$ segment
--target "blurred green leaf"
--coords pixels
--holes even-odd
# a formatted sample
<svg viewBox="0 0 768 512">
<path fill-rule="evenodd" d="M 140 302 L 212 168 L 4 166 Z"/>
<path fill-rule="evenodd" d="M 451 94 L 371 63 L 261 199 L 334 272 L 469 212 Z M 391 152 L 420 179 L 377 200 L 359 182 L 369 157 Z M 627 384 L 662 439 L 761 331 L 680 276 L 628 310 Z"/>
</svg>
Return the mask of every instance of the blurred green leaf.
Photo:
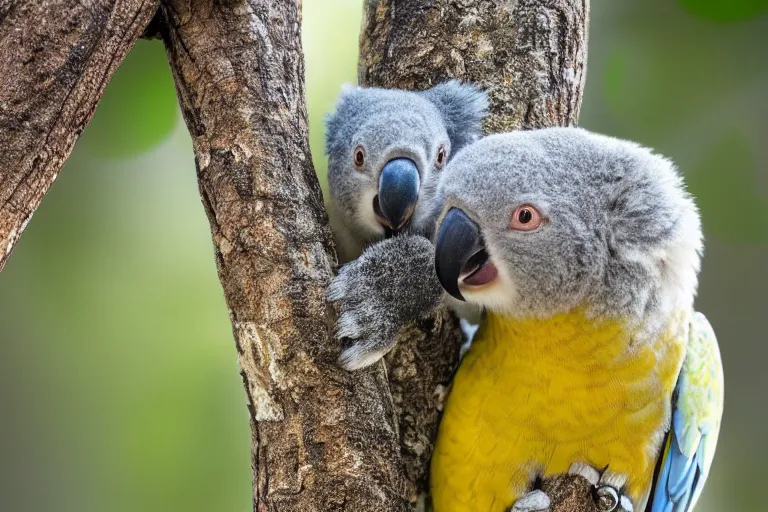
<svg viewBox="0 0 768 512">
<path fill-rule="evenodd" d="M 755 18 L 768 10 L 768 0 L 677 0 L 686 12 L 696 17 L 710 21 L 721 22 L 733 22 L 742 21 Z"/>
<path fill-rule="evenodd" d="M 697 203 L 702 213 L 705 232 L 725 241 L 733 243 L 747 243 L 768 242 L 768 198 L 760 195 L 757 186 L 757 168 L 753 150 L 747 137 L 738 131 L 730 131 L 705 151 L 700 165 L 687 174 L 688 189 L 697 199 Z"/>
<path fill-rule="evenodd" d="M 179 117 L 173 80 L 162 42 L 139 40 L 108 85 L 97 109 L 97 113 L 79 143 L 88 154 L 101 157 L 118 158 L 138 155 L 163 141 L 172 131 Z"/>
<path fill-rule="evenodd" d="M 688 131 L 691 121 L 705 116 L 738 95 L 736 91 L 765 74 L 764 68 L 757 64 L 762 57 L 750 55 L 744 50 L 739 59 L 734 59 L 732 47 L 717 39 L 689 38 L 684 26 L 676 33 L 662 31 L 652 40 L 627 37 L 609 53 L 602 79 L 605 104 L 611 114 L 632 132 L 620 135 L 642 140 L 647 144 L 655 146 L 682 131 Z"/>
<path fill-rule="evenodd" d="M 358 0 L 334 0 L 332 10 L 324 1 L 312 0 L 303 2 L 302 6 L 305 23 L 302 29 L 302 37 L 306 63 L 307 98 L 309 117 L 310 145 L 315 169 L 326 199 L 328 198 L 327 187 L 327 158 L 324 154 L 324 136 L 325 130 L 324 115 L 332 110 L 335 99 L 339 93 L 341 85 L 345 83 L 356 83 L 358 47 L 358 30 L 362 13 L 362 2 Z M 331 27 L 346 27 L 342 30 L 335 30 Z"/>
</svg>

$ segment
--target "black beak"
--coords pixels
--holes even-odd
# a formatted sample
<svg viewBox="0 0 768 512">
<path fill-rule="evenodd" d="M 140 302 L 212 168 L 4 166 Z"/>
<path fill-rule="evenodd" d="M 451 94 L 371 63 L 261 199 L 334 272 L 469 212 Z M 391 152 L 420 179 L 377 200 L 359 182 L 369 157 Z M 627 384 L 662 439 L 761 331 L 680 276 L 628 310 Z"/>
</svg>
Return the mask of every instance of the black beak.
<svg viewBox="0 0 768 512">
<path fill-rule="evenodd" d="M 417 166 L 412 160 L 405 158 L 397 158 L 389 161 L 383 168 L 379 178 L 379 191 L 374 201 L 374 209 L 384 227 L 396 232 L 403 228 L 410 218 L 417 204 L 420 185 L 420 180 Z"/>
<path fill-rule="evenodd" d="M 444 289 L 451 295 L 460 300 L 465 300 L 459 289 L 459 281 L 462 276 L 470 274 L 487 262 L 488 258 L 478 226 L 461 210 L 457 208 L 453 208 L 448 211 L 442 222 L 436 241 L 435 267 L 438 278 Z"/>
</svg>

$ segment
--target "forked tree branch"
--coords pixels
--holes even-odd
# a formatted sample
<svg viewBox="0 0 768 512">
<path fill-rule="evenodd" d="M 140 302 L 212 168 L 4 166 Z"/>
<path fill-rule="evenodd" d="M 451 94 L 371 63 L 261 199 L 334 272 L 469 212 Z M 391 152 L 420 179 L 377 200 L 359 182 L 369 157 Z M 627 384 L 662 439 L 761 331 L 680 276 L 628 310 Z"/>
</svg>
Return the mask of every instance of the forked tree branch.
<svg viewBox="0 0 768 512">
<path fill-rule="evenodd" d="M 148 23 L 157 8 L 157 0 L 7 0 L 0 3 L 0 269 L 1 271 L 35 210 L 60 170 L 80 134 L 91 118 L 106 85 Z"/>
<path fill-rule="evenodd" d="M 443 311 L 435 322 L 417 326 L 389 358 L 394 407 L 383 367 L 355 374 L 343 374 L 333 364 L 339 349 L 331 335 L 333 315 L 326 310 L 323 294 L 334 264 L 325 215 L 308 149 L 298 5 L 254 0 L 223 5 L 207 1 L 169 1 L 163 6 L 169 30 L 164 35 L 183 110 L 195 145 L 202 198 L 211 222 L 219 272 L 231 313 L 244 381 L 249 398 L 253 432 L 254 500 L 256 509 L 329 510 L 403 510 L 423 488 L 438 417 L 435 390 L 448 381 L 456 363 L 458 343 L 454 320 Z M 497 6 L 491 2 L 406 1 L 398 2 L 367 2 L 361 57 L 361 82 L 375 85 L 423 88 L 454 75 L 490 88 L 493 108 L 488 130 L 574 123 L 583 85 L 587 5 L 566 1 L 524 1 Z M 564 496 L 587 490 L 587 486 L 561 486 Z"/>
</svg>

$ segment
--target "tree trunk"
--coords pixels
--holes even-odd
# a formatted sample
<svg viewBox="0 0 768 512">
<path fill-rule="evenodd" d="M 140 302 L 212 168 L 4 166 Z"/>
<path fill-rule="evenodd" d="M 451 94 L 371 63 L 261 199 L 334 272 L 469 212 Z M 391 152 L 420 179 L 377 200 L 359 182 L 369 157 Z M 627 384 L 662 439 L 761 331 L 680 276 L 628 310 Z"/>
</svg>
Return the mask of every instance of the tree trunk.
<svg viewBox="0 0 768 512">
<path fill-rule="evenodd" d="M 79 135 L 90 120 L 106 85 L 157 9 L 157 0 L 7 0 L 0 3 L 0 271 L 5 264 L 22 232 L 71 151 Z"/>
<path fill-rule="evenodd" d="M 589 6 L 587 0 L 513 0 L 498 2 L 482 0 L 366 0 L 360 42 L 359 81 L 362 85 L 421 90 L 452 78 L 477 84 L 489 91 L 490 113 L 484 124 L 485 133 L 546 127 L 575 125 L 578 118 L 585 78 Z M 435 324 L 438 328 L 424 332 L 416 345 L 404 339 L 387 359 L 393 396 L 408 397 L 395 403 L 403 434 L 403 455 L 409 483 L 422 491 L 439 418 L 435 406 L 434 389 L 447 382 L 457 364 L 455 325 L 445 321 L 446 311 L 441 311 Z M 565 476 L 550 479 L 544 484 L 553 497 L 553 510 L 580 512 L 599 510 L 590 493 L 588 483 L 582 478 Z M 450 348 L 439 351 L 429 348 L 437 346 Z M 411 368 L 410 372 L 398 372 L 403 367 Z"/>
<path fill-rule="evenodd" d="M 453 77 L 477 84 L 490 91 L 490 114 L 485 123 L 486 132 L 493 133 L 522 129 L 576 125 L 582 97 L 586 68 L 589 0 L 366 0 L 360 44 L 359 81 L 364 84 L 411 89 L 425 89 Z"/>
<path fill-rule="evenodd" d="M 401 511 L 408 510 L 395 419 L 384 366 L 380 364 L 368 372 L 347 373 L 334 364 L 341 349 L 332 336 L 335 315 L 329 310 L 323 295 L 336 263 L 320 188 L 311 162 L 304 91 L 304 65 L 300 41 L 299 3 L 262 0 L 168 0 L 162 5 L 168 26 L 163 34 L 183 113 L 194 144 L 201 197 L 210 221 L 218 270 L 230 313 L 251 417 L 254 510 L 307 511 Z"/>
</svg>

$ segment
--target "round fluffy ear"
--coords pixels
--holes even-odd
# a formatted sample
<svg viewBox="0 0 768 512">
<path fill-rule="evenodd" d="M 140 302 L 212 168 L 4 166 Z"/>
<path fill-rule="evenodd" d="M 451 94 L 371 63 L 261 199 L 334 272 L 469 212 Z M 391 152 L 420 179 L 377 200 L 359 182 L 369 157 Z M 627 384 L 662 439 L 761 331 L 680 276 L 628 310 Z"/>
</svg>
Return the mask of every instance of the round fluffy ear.
<svg viewBox="0 0 768 512">
<path fill-rule="evenodd" d="M 614 177 L 608 188 L 610 223 L 613 240 L 618 246 L 627 248 L 644 247 L 651 249 L 660 249 L 688 235 L 700 238 L 698 214 L 695 205 L 686 190 L 677 169 L 671 161 L 640 146 L 626 143 L 622 151 L 616 151 L 604 162 L 607 168 L 622 169 L 623 175 Z"/>
<path fill-rule="evenodd" d="M 336 101 L 334 111 L 330 113 L 325 117 L 326 131 L 326 141 L 325 152 L 328 156 L 335 151 L 343 149 L 344 141 L 347 134 L 345 129 L 346 123 L 352 103 L 351 98 L 363 88 L 352 84 L 346 83 L 341 86 L 341 91 Z"/>
<path fill-rule="evenodd" d="M 688 194 L 674 164 L 669 160 L 647 149 L 624 141 L 620 151 L 618 147 L 605 161 L 606 171 L 615 178 L 608 182 L 608 197 L 607 212 L 610 230 L 607 242 L 611 256 L 610 263 L 625 270 L 632 267 L 640 267 L 654 273 L 659 281 L 683 291 L 681 297 L 692 297 L 695 292 L 702 248 L 702 235 L 699 214 L 692 197 Z"/>
<path fill-rule="evenodd" d="M 476 86 L 471 84 L 464 84 L 456 80 L 451 81 L 439 84 L 432 88 L 422 92 L 425 97 L 437 107 L 443 118 L 451 143 L 451 154 L 455 155 L 458 150 L 482 136 L 482 121 L 487 113 L 488 107 L 487 93 Z"/>
</svg>

